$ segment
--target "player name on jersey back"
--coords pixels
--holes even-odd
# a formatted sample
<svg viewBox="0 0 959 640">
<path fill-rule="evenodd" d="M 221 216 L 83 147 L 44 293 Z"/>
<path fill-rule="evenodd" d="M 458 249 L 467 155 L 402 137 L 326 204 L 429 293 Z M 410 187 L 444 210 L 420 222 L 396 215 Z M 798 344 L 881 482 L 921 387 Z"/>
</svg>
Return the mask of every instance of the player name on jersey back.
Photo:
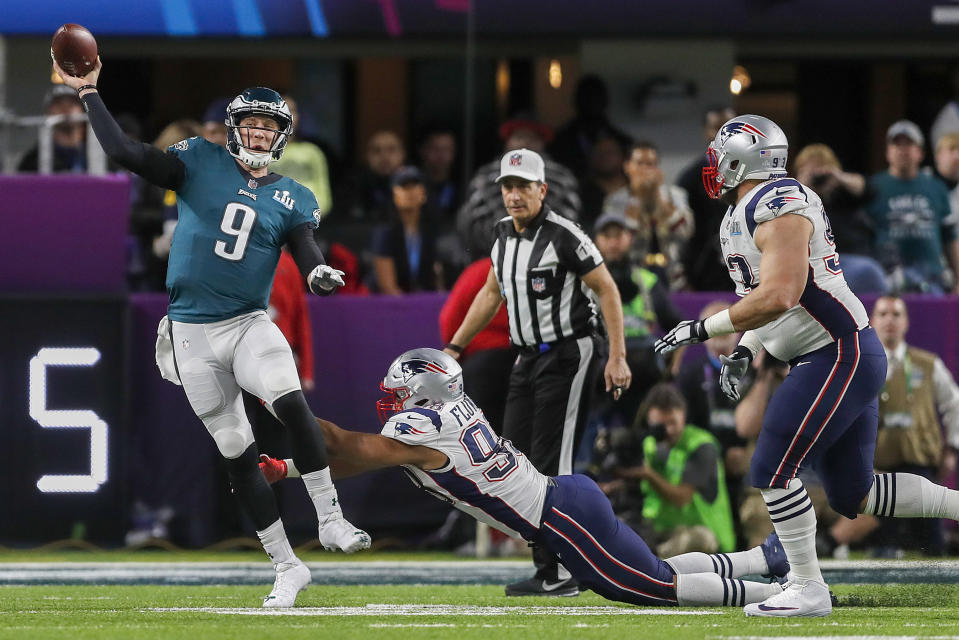
<svg viewBox="0 0 959 640">
<path fill-rule="evenodd" d="M 809 262 L 806 284 L 798 304 L 780 317 L 755 331 L 769 353 L 779 359 L 786 361 L 819 348 L 868 325 L 868 317 L 862 304 L 846 284 L 830 223 L 819 195 L 793 178 L 780 178 L 761 183 L 748 192 L 735 207 L 730 207 L 723 219 L 720 230 L 720 240 L 724 259 L 739 296 L 744 296 L 757 287 L 761 280 L 760 266 L 761 252 L 756 246 L 754 235 L 759 225 L 787 214 L 799 215 L 809 220 L 814 229 L 809 242 Z"/>
<path fill-rule="evenodd" d="M 408 444 L 430 447 L 446 454 L 448 462 L 444 467 L 428 472 L 414 466 L 405 466 L 407 473 L 416 484 L 477 519 L 512 535 L 519 535 L 529 540 L 536 535 L 539 528 L 548 480 L 508 441 L 495 434 L 487 422 L 484 414 L 467 395 L 460 401 L 427 408 L 413 408 L 394 415 L 383 427 L 381 434 Z"/>
</svg>

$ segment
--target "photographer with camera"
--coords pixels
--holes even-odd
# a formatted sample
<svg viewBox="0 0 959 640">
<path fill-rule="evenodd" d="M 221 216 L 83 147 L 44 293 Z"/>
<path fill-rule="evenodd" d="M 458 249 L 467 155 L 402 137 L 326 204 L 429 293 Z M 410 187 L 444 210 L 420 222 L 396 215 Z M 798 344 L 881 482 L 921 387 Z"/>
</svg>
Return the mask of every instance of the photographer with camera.
<svg viewBox="0 0 959 640">
<path fill-rule="evenodd" d="M 831 228 L 842 253 L 842 266 L 847 283 L 854 293 L 883 293 L 888 290 L 885 274 L 881 265 L 872 257 L 875 252 L 875 230 L 865 208 L 873 193 L 862 174 L 843 171 L 840 162 L 831 148 L 823 144 L 811 144 L 801 149 L 794 162 L 794 171 L 798 181 L 811 187 L 819 195 L 830 218 Z"/>
<path fill-rule="evenodd" d="M 643 465 L 618 469 L 617 474 L 625 480 L 639 480 L 644 501 L 642 515 L 646 524 L 651 525 L 652 531 L 642 531 L 643 538 L 652 542 L 659 553 L 702 551 L 707 553 L 732 551 L 736 545 L 732 514 L 718 440 L 706 430 L 686 423 L 686 403 L 681 393 L 672 385 L 662 382 L 651 389 L 645 401 L 646 422 L 649 434 L 642 441 Z"/>
</svg>

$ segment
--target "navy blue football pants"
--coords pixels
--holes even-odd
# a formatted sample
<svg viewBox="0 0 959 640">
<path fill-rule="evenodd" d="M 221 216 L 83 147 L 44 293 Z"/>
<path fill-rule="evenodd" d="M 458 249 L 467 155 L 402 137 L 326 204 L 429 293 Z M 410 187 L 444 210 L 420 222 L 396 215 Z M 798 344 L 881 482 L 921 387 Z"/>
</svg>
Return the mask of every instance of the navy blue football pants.
<svg viewBox="0 0 959 640">
<path fill-rule="evenodd" d="M 653 553 L 639 535 L 615 516 L 609 500 L 593 480 L 582 474 L 552 477 L 544 505 L 542 524 L 536 542 L 543 544 L 559 557 L 565 567 L 580 584 L 608 599 L 641 605 L 677 605 L 673 569 Z"/>
<path fill-rule="evenodd" d="M 884 350 L 873 329 L 869 327 L 843 337 L 831 344 L 792 360 L 789 374 L 770 400 L 751 463 L 750 478 L 752 486 L 759 488 L 784 488 L 802 469 L 810 467 L 819 475 L 832 508 L 851 519 L 859 513 L 859 505 L 872 486 L 874 454 L 878 424 L 878 395 L 885 381 L 886 361 Z"/>
</svg>

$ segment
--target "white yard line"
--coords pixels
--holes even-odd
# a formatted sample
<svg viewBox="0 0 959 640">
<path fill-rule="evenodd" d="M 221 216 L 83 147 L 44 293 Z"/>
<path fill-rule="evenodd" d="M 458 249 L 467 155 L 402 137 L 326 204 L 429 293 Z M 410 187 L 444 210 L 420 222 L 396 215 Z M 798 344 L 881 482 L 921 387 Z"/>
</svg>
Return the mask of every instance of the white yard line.
<svg viewBox="0 0 959 640">
<path fill-rule="evenodd" d="M 201 607 L 191 608 L 149 608 L 142 611 L 165 613 L 193 612 L 226 615 L 270 616 L 495 616 L 519 615 L 528 616 L 639 616 L 646 615 L 669 616 L 691 616 L 720 615 L 720 611 L 686 610 L 669 608 L 649 609 L 604 606 L 586 607 L 571 606 L 565 607 L 534 606 L 528 607 L 512 606 L 508 607 L 457 605 L 369 604 L 364 606 L 346 607 L 308 607 L 285 609 Z"/>
</svg>

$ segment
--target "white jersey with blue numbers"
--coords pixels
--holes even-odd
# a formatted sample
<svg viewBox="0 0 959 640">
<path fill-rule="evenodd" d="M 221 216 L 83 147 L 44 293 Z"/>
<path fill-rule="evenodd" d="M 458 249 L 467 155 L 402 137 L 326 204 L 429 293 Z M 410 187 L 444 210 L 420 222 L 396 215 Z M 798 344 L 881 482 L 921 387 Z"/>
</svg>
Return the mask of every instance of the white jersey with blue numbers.
<svg viewBox="0 0 959 640">
<path fill-rule="evenodd" d="M 814 230 L 809 242 L 809 264 L 806 284 L 798 304 L 777 319 L 754 331 L 770 354 L 781 360 L 788 361 L 829 344 L 868 325 L 868 316 L 861 302 L 849 288 L 844 278 L 830 223 L 819 196 L 813 191 L 792 178 L 779 178 L 761 183 L 748 192 L 735 207 L 730 207 L 723 219 L 720 231 L 720 239 L 724 258 L 738 296 L 744 296 L 761 283 L 760 263 L 761 253 L 753 239 L 758 225 L 786 214 L 802 215 L 812 223 Z"/>
<path fill-rule="evenodd" d="M 403 465 L 414 483 L 473 517 L 510 535 L 519 536 L 529 540 L 535 536 L 540 526 L 548 480 L 508 441 L 496 435 L 488 424 L 483 412 L 465 395 L 462 400 L 432 408 L 415 408 L 398 413 L 385 423 L 380 434 L 407 444 L 423 446 L 438 450 L 447 456 L 449 462 L 438 470 L 426 471 L 412 465 Z"/>
<path fill-rule="evenodd" d="M 166 285 L 170 296 L 168 315 L 171 320 L 188 323 L 212 323 L 266 308 L 281 248 L 290 231 L 304 224 L 317 225 L 320 213 L 311 190 L 290 179 L 274 173 L 254 179 L 241 168 L 225 148 L 200 138 L 190 138 L 172 146 L 167 150 L 178 157 L 185 165 L 184 181 L 177 190 L 178 220 L 171 247 Z"/>
</svg>

